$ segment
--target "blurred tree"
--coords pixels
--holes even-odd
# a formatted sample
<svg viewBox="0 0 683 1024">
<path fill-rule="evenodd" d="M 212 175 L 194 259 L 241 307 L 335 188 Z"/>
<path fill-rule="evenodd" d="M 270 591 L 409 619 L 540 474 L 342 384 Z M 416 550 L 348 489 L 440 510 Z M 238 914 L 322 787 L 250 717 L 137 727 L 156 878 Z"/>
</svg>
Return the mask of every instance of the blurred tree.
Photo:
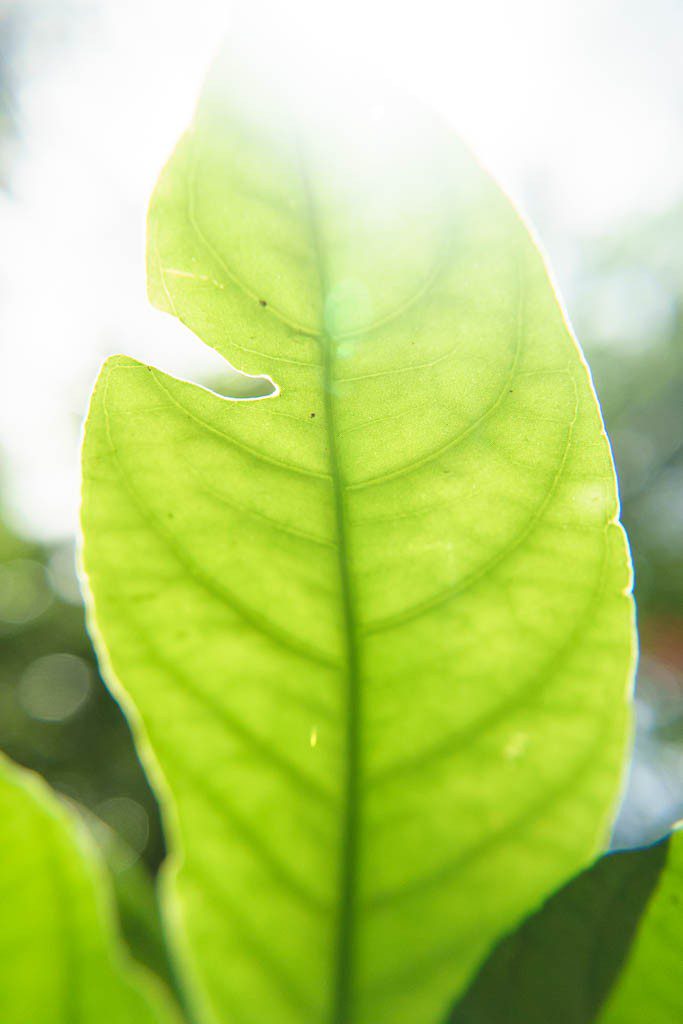
<svg viewBox="0 0 683 1024">
<path fill-rule="evenodd" d="M 623 516 L 632 541 L 640 617 L 680 617 L 683 612 L 683 258 L 679 244 L 683 227 L 683 208 L 677 208 L 654 220 L 637 226 L 612 239 L 597 243 L 585 254 L 579 300 L 585 329 L 582 333 L 601 400 L 620 475 Z"/>
<path fill-rule="evenodd" d="M 56 789 L 88 808 L 120 835 L 132 850 L 141 855 L 155 869 L 163 856 L 163 842 L 157 807 L 134 749 L 128 725 L 120 709 L 102 683 L 91 646 L 84 627 L 84 613 L 78 589 L 71 546 L 60 547 L 40 545 L 20 539 L 0 519 L 0 746 L 10 757 L 44 775 Z"/>
<path fill-rule="evenodd" d="M 616 460 L 622 500 L 622 515 L 632 545 L 641 642 L 641 656 L 638 677 L 638 714 L 635 758 L 628 792 L 615 835 L 617 845 L 630 845 L 660 836 L 683 814 L 683 256 L 679 242 L 683 231 L 683 204 L 654 218 L 632 224 L 610 238 L 598 239 L 583 247 L 579 259 L 581 269 L 575 304 L 575 320 L 591 365 Z"/>
</svg>

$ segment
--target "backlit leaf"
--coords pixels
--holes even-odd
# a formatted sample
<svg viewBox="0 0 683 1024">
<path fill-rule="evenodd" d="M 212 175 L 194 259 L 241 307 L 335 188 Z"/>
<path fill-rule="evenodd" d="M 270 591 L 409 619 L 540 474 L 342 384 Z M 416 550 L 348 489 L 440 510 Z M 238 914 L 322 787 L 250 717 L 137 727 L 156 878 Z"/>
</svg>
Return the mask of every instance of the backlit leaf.
<svg viewBox="0 0 683 1024">
<path fill-rule="evenodd" d="M 257 377 L 258 401 L 233 401 L 122 356 L 107 361 L 92 398 L 84 449 L 84 564 L 92 597 L 91 624 L 113 684 L 131 697 L 162 775 L 172 842 L 183 855 L 172 894 L 198 1005 L 208 1021 L 289 1024 L 428 1024 L 440 1018 L 497 937 L 597 853 L 604 841 L 619 786 L 627 736 L 633 641 L 630 571 L 610 454 L 586 366 L 564 320 L 540 254 L 510 203 L 451 132 L 422 110 L 383 94 L 338 103 L 314 73 L 303 99 L 270 67 L 243 67 L 227 53 L 211 75 L 193 125 L 164 170 L 152 203 L 149 224 L 149 295 L 237 368 Z"/>
</svg>

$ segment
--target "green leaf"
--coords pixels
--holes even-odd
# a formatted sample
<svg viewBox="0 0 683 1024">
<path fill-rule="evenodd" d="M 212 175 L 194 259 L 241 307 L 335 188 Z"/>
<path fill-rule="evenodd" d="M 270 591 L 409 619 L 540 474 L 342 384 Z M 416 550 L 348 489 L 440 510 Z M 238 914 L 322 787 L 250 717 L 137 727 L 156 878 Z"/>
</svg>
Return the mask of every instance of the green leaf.
<svg viewBox="0 0 683 1024">
<path fill-rule="evenodd" d="M 85 826 L 68 813 L 38 778 L 0 759 L 0 765 L 0 819 L 2 823 L 2 844 L 0 848 L 0 929 L 4 944 L 0 961 L 0 1000 L 3 1024 L 95 1024 L 172 1024 L 178 1020 L 160 986 L 125 956 L 114 931 L 112 907 L 105 901 L 106 879 Z"/>
<path fill-rule="evenodd" d="M 555 895 L 515 933 L 503 941 L 496 949 L 448 1020 L 455 1024 L 592 1024 L 626 963 L 638 926 L 642 932 L 649 931 L 651 915 L 661 903 L 661 889 L 670 885 L 668 866 L 662 882 L 660 875 L 668 856 L 666 842 L 646 849 L 607 855 Z M 643 998 L 652 986 L 640 989 L 641 976 L 635 990 L 629 984 L 629 997 L 637 1008 L 626 1017 L 609 1015 L 598 1017 L 603 1024 L 659 1021 Z M 680 919 L 678 941 L 670 943 L 671 953 L 666 954 L 652 976 L 665 979 L 672 953 L 679 961 L 683 938 Z M 683 1001 L 679 1003 L 679 1014 L 665 1015 L 660 1021 L 671 1024 L 681 1016 Z M 680 980 L 680 970 L 670 971 L 671 991 Z M 678 878 L 679 898 L 683 893 L 683 876 Z M 645 926 L 640 920 L 645 912 Z"/>
<path fill-rule="evenodd" d="M 683 1019 L 683 876 L 683 833 L 679 832 L 670 839 L 666 864 L 642 919 L 624 971 L 598 1019 L 601 1024 L 672 1024 Z M 641 871 L 645 873 L 647 852 L 641 853 Z"/>
<path fill-rule="evenodd" d="M 301 104 L 271 67 L 242 67 L 228 54 L 211 75 L 193 125 L 161 175 L 149 218 L 149 295 L 241 370 L 277 384 L 273 397 L 235 402 L 122 356 L 107 361 L 92 398 L 84 449 L 83 557 L 92 599 L 91 626 L 113 686 L 129 695 L 143 726 L 145 755 L 160 777 L 180 867 L 170 895 L 195 994 L 208 1019 L 281 1024 L 426 1024 L 439 1018 L 498 937 L 603 847 L 619 788 L 627 739 L 634 639 L 629 560 L 621 527 L 611 457 L 587 370 L 562 314 L 537 248 L 508 200 L 443 124 L 401 100 L 364 93 L 356 103 L 338 104 L 316 78 Z"/>
<path fill-rule="evenodd" d="M 673 1024 L 683 1018 L 683 990 L 681 986 L 683 959 L 683 834 L 678 833 L 669 841 L 644 849 L 607 855 L 557 893 L 515 933 L 501 942 L 449 1018 L 450 1024 L 591 1024 Z"/>
</svg>

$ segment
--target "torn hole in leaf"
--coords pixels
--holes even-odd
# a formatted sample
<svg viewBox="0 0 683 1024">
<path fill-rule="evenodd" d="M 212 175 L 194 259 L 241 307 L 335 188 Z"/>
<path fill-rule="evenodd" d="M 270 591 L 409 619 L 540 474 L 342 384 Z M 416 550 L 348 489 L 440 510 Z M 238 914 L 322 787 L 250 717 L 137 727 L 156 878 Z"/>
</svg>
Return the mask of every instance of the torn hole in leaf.
<svg viewBox="0 0 683 1024">
<path fill-rule="evenodd" d="M 208 380 L 205 386 L 219 396 L 232 400 L 255 400 L 277 396 L 279 389 L 273 380 L 267 376 L 253 376 L 231 368 L 225 372 Z"/>
</svg>

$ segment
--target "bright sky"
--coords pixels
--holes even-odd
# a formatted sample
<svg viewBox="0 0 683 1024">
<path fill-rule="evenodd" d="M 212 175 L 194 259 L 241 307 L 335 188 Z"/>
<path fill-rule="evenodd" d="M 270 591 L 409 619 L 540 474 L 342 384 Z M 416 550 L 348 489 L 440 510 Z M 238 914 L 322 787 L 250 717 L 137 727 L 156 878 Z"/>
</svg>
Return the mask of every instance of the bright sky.
<svg viewBox="0 0 683 1024">
<path fill-rule="evenodd" d="M 0 306 L 0 445 L 5 452 L 6 502 L 21 531 L 44 537 L 62 537 L 76 529 L 79 430 L 89 391 L 103 357 L 120 350 L 190 378 L 225 365 L 170 318 L 148 308 L 144 287 L 144 221 L 146 204 L 159 168 L 190 116 L 202 74 L 234 10 L 226 0 L 101 0 L 67 5 L 44 0 L 32 30 L 38 49 L 27 50 L 17 66 L 24 77 L 18 103 L 22 136 L 11 171 L 12 194 L 1 199 Z M 311 35 L 321 49 L 334 49 L 351 67 L 366 66 L 435 106 L 462 132 L 489 167 L 533 217 L 557 265 L 561 284 L 571 285 L 571 254 L 582 238 L 606 234 L 635 216 L 664 209 L 683 192 L 683 67 L 680 60 L 683 6 L 675 0 L 599 0 L 559 3 L 538 0 L 420 3 L 296 0 L 287 6 L 289 22 L 278 34 L 296 75 L 299 38 Z M 249 4 L 256 40 L 282 4 Z M 66 20 L 63 44 L 54 45 L 56 27 Z"/>
</svg>

